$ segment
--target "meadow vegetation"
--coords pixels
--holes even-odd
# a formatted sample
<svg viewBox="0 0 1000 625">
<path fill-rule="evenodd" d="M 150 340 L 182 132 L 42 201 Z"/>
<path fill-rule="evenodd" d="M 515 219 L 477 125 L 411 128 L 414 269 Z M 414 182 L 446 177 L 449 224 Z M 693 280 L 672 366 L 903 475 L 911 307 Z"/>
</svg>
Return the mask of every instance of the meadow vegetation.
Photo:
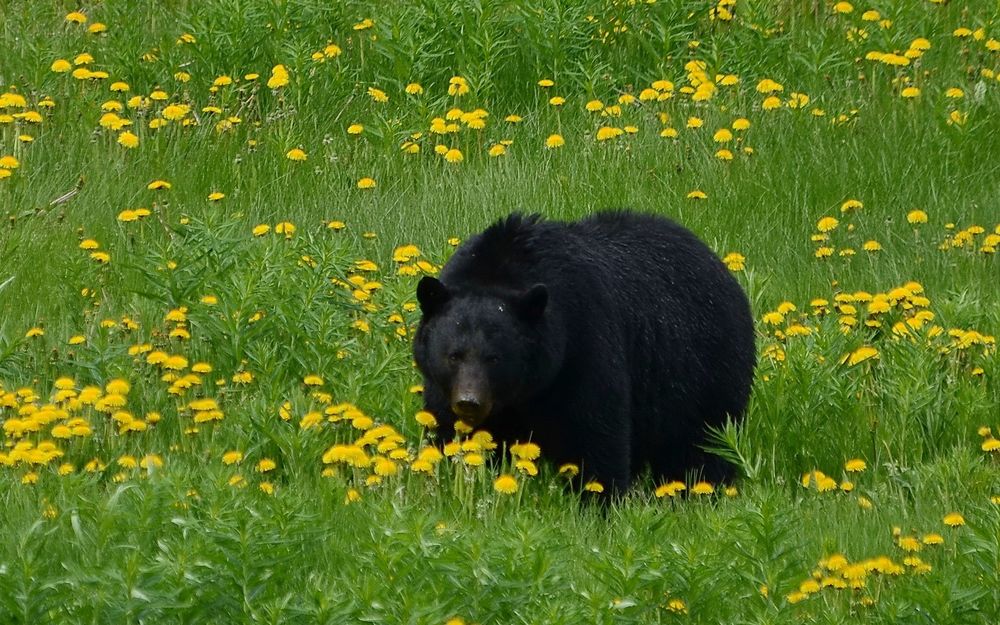
<svg viewBox="0 0 1000 625">
<path fill-rule="evenodd" d="M 0 10 L 0 622 L 5 623 L 793 623 L 995 623 L 1000 613 L 1000 376 L 995 337 L 1000 327 L 1000 5 L 989 0 L 868 2 L 451 0 L 390 3 L 244 0 L 6 4 Z M 732 485 L 709 485 L 689 475 L 661 485 L 647 480 L 610 509 L 584 505 L 565 484 L 574 467 L 547 466 L 534 444 L 499 450 L 486 433 L 470 432 L 439 450 L 427 440 L 435 418 L 421 411 L 420 378 L 410 358 L 419 278 L 436 273 L 461 241 L 515 209 L 562 220 L 622 207 L 670 216 L 702 236 L 748 289 L 757 323 L 760 360 L 747 422 L 715 433 L 715 450 L 737 463 L 744 477 Z"/>
</svg>

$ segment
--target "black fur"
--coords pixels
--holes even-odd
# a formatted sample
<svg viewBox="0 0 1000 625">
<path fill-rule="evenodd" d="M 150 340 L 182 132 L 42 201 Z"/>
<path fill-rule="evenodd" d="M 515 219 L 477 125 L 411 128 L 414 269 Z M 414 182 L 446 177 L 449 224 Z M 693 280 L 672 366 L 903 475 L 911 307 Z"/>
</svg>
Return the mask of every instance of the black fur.
<svg viewBox="0 0 1000 625">
<path fill-rule="evenodd" d="M 693 468 L 712 482 L 731 477 L 732 466 L 703 450 L 705 425 L 721 426 L 728 416 L 741 420 L 747 404 L 755 363 L 754 332 L 749 304 L 743 290 L 715 254 L 689 231 L 665 218 L 613 211 L 572 223 L 553 222 L 515 214 L 493 225 L 461 246 L 441 272 L 440 281 L 426 277 L 418 290 L 424 316 L 415 338 L 414 357 L 425 378 L 425 407 L 439 419 L 441 437 L 453 437 L 457 392 L 484 413 L 473 418 L 503 443 L 531 440 L 539 444 L 544 458 L 581 464 L 583 479 L 598 479 L 610 493 L 623 491 L 647 465 L 658 479 L 681 478 Z"/>
</svg>

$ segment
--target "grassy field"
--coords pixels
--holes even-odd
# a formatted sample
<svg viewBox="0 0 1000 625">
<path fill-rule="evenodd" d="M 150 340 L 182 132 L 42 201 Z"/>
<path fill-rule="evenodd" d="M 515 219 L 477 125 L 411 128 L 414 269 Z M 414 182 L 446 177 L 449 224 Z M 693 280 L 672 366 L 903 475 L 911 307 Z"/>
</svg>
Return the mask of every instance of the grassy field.
<svg viewBox="0 0 1000 625">
<path fill-rule="evenodd" d="M 0 9 L 0 472 L 0 623 L 766 623 L 997 623 L 1000 612 L 1000 377 L 995 336 L 1000 328 L 1000 5 L 992 1 L 780 2 L 469 0 L 398 2 L 116 0 L 90 3 L 8 3 Z M 428 442 L 410 341 L 418 316 L 414 290 L 420 276 L 435 273 L 459 242 L 515 209 L 565 220 L 620 206 L 666 215 L 690 227 L 723 257 L 752 297 L 761 360 L 747 422 L 717 434 L 716 450 L 737 462 L 744 477 L 732 485 L 640 483 L 626 500 L 606 510 L 582 504 L 555 469 L 523 449 L 514 457 L 479 433 L 437 452 Z"/>
</svg>

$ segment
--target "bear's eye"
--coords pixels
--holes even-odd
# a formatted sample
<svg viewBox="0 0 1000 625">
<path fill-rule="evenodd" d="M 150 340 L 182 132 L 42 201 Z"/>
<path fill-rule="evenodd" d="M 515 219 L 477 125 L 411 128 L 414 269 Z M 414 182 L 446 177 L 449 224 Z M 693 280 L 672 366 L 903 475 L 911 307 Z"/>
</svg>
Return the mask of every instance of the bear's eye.
<svg viewBox="0 0 1000 625">
<path fill-rule="evenodd" d="M 452 352 L 447 355 L 448 360 L 452 363 L 459 363 L 462 359 L 462 352 Z"/>
<path fill-rule="evenodd" d="M 496 355 L 488 355 L 485 357 L 485 361 L 489 364 L 496 364 L 500 361 L 500 357 Z"/>
</svg>

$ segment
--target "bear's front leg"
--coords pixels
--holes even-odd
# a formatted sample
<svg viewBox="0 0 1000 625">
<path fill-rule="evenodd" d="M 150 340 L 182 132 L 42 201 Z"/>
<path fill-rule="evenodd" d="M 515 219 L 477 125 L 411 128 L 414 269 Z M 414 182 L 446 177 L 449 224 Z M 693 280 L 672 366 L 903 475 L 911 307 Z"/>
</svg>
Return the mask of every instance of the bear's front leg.
<svg viewBox="0 0 1000 625">
<path fill-rule="evenodd" d="M 578 463 L 580 468 L 579 485 L 585 488 L 588 483 L 598 482 L 606 499 L 612 499 L 622 495 L 631 485 L 632 441 L 632 426 L 627 393 L 624 389 L 611 387 L 594 381 L 592 387 L 584 385 L 581 388 L 601 388 L 600 402 L 593 402 L 594 394 L 577 392 L 574 397 L 564 403 L 558 411 L 560 415 L 561 429 L 568 443 L 561 451 L 567 462 Z"/>
<path fill-rule="evenodd" d="M 438 425 L 433 431 L 437 444 L 442 445 L 451 441 L 455 438 L 455 423 L 457 419 L 450 407 L 446 392 L 432 381 L 425 379 L 424 390 L 424 409 L 434 415 Z"/>
<path fill-rule="evenodd" d="M 627 437 L 615 432 L 614 437 L 609 439 L 605 444 L 586 447 L 581 455 L 581 485 L 586 491 L 588 484 L 595 482 L 603 488 L 602 494 L 608 499 L 616 499 L 622 496 L 627 491 L 631 484 L 630 465 L 630 446 Z"/>
</svg>

